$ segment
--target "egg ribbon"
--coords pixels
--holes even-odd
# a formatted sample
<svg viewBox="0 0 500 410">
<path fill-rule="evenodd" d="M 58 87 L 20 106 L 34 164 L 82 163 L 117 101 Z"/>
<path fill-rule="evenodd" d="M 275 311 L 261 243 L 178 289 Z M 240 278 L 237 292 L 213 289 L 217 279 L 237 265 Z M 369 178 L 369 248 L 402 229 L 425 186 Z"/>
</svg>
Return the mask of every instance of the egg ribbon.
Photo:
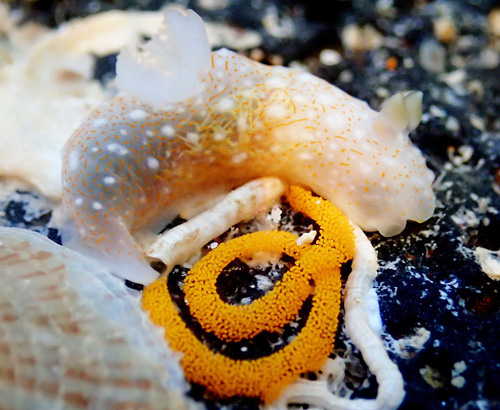
<svg viewBox="0 0 500 410">
<path fill-rule="evenodd" d="M 169 294 L 166 278 L 161 278 L 145 288 L 142 299 L 143 308 L 149 312 L 152 321 L 165 329 L 165 338 L 173 349 L 183 353 L 181 361 L 186 377 L 191 382 L 201 384 L 218 397 L 246 396 L 259 398 L 266 402 L 271 402 L 277 398 L 281 389 L 305 372 L 318 370 L 325 362 L 333 348 L 340 307 L 341 291 L 340 266 L 353 257 L 354 243 L 352 228 L 347 219 L 333 204 L 298 186 L 291 186 L 287 193 L 287 200 L 295 211 L 300 212 L 313 219 L 319 226 L 319 235 L 311 244 L 297 245 L 297 235 L 280 231 L 263 231 L 251 233 L 231 240 L 218 246 L 198 262 L 190 271 L 185 281 L 183 290 L 191 313 L 205 331 L 214 333 L 221 340 L 230 342 L 252 337 L 263 331 L 278 331 L 297 315 L 306 298 L 312 294 L 312 305 L 305 324 L 296 337 L 284 347 L 268 356 L 250 360 L 237 360 L 215 352 L 201 342 L 190 330 L 180 316 Z M 221 300 L 217 293 L 216 282 L 223 269 L 235 258 L 251 256 L 256 251 L 282 252 L 295 259 L 295 263 L 269 293 L 248 305 L 231 305 Z"/>
</svg>

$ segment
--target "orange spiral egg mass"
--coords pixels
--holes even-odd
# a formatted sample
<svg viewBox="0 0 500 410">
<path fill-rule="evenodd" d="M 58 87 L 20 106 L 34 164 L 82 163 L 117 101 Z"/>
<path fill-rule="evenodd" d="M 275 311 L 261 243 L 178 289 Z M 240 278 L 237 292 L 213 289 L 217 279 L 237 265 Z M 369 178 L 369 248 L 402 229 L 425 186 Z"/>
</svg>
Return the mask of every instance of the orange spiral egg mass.
<svg viewBox="0 0 500 410">
<path fill-rule="evenodd" d="M 252 337 L 264 330 L 277 332 L 286 323 L 294 318 L 308 296 L 312 294 L 312 306 L 305 325 L 291 343 L 270 355 L 251 360 L 236 360 L 212 351 L 195 336 L 181 318 L 169 294 L 166 278 L 161 278 L 145 288 L 142 300 L 143 308 L 149 312 L 152 321 L 165 329 L 165 338 L 173 349 L 183 353 L 181 361 L 187 380 L 200 384 L 219 397 L 245 396 L 259 398 L 266 402 L 275 400 L 282 389 L 302 373 L 319 369 L 332 351 L 337 327 L 341 296 L 340 267 L 342 263 L 352 258 L 354 243 L 351 227 L 346 217 L 329 202 L 298 186 L 293 186 L 288 190 L 287 199 L 295 210 L 315 220 L 320 227 L 319 236 L 313 244 L 297 245 L 297 236 L 287 232 L 271 231 L 254 232 L 231 240 L 218 246 L 195 265 L 186 278 L 184 289 L 191 315 L 197 320 L 205 331 L 212 332 L 223 341 L 234 341 Z M 216 288 L 216 279 L 227 264 L 237 257 L 246 256 L 261 250 L 282 252 L 295 258 L 295 263 L 270 293 L 248 305 L 230 305 L 220 300 Z"/>
</svg>

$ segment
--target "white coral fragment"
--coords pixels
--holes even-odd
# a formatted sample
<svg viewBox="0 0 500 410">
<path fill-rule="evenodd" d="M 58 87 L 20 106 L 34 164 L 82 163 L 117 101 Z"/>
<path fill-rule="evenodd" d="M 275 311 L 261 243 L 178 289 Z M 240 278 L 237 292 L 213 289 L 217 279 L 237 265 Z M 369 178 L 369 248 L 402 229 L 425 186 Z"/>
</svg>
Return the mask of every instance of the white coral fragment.
<svg viewBox="0 0 500 410">
<path fill-rule="evenodd" d="M 166 264 L 169 272 L 177 264 L 185 261 L 207 243 L 224 232 L 237 223 L 253 218 L 258 212 L 271 207 L 285 191 L 285 184 L 279 179 L 271 177 L 256 179 L 231 192 L 215 206 L 203 212 L 186 222 L 160 235 L 146 253 L 151 257 L 160 259 Z"/>
<path fill-rule="evenodd" d="M 500 251 L 494 251 L 481 247 L 477 247 L 474 252 L 476 259 L 480 266 L 483 272 L 490 278 L 494 280 L 500 280 Z"/>
</svg>

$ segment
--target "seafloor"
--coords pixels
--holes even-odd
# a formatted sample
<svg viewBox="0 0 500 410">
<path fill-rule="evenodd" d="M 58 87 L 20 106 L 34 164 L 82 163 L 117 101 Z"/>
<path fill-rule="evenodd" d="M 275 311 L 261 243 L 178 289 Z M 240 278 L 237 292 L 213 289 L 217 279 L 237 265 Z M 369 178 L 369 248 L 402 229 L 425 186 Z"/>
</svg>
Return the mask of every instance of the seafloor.
<svg viewBox="0 0 500 410">
<path fill-rule="evenodd" d="M 491 279 L 481 270 L 476 251 L 479 246 L 493 252 L 500 249 L 500 53 L 500 10 L 493 0 L 431 1 L 418 0 L 284 1 L 199 0 L 182 2 L 207 20 L 229 22 L 234 26 L 258 32 L 262 40 L 258 50 L 245 50 L 265 62 L 305 66 L 312 72 L 377 108 L 385 98 L 401 90 L 420 90 L 424 92 L 422 123 L 411 137 L 425 155 L 429 166 L 436 174 L 435 190 L 439 203 L 435 215 L 424 224 L 410 223 L 402 234 L 389 239 L 373 233 L 370 237 L 378 252 L 381 267 L 376 286 L 385 329 L 384 339 L 405 380 L 406 397 L 400 409 L 500 409 L 500 282 Z M 26 19 L 55 26 L 71 18 L 114 8 L 159 9 L 163 1 L 29 1 L 10 1 L 12 6 L 23 11 Z M 0 202 L 0 225 L 23 227 L 39 231 L 57 240 L 57 231 L 46 227 L 51 214 L 43 199 L 31 200 L 37 193 L 18 191 L 15 195 Z M 114 63 L 114 55 L 96 60 L 95 75 L 101 79 L 108 78 Z M 376 393 L 375 381 L 368 379 L 356 396 L 371 397 Z M 499 253 L 485 251 L 490 257 L 490 264 L 500 270 Z M 253 408 L 256 404 L 238 402 L 233 408 Z M 218 404 L 207 402 L 207 407 L 218 408 Z"/>
</svg>

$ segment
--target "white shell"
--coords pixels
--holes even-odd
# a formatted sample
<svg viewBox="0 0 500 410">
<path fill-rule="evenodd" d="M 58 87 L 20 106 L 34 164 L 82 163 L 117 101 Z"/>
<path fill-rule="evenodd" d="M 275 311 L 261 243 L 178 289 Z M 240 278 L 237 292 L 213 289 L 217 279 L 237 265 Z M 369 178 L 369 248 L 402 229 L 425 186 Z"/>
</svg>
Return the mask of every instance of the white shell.
<svg viewBox="0 0 500 410">
<path fill-rule="evenodd" d="M 180 367 L 178 357 L 168 347 L 163 338 L 162 331 L 151 323 L 140 307 L 140 298 L 125 287 L 122 281 L 92 264 L 74 252 L 57 245 L 41 235 L 25 230 L 0 227 L 0 408 L 33 409 L 188 409 L 198 407 L 184 395 L 188 387 Z"/>
</svg>

